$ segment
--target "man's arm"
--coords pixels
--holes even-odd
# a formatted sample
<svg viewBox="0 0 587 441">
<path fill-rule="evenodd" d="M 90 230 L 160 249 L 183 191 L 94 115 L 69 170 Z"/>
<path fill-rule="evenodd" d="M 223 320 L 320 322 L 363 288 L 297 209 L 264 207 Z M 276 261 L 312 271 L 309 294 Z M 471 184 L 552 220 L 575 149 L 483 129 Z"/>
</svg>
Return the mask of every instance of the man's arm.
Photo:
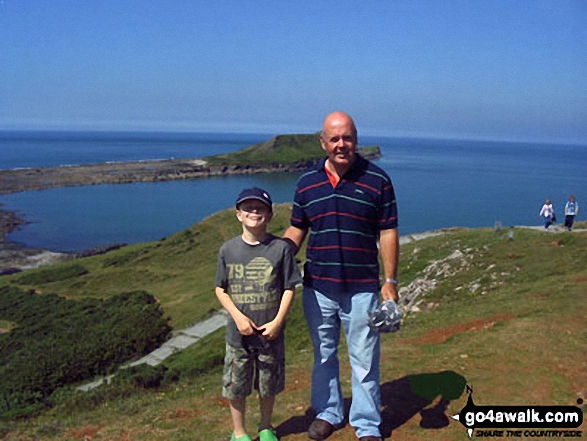
<svg viewBox="0 0 587 441">
<path fill-rule="evenodd" d="M 396 280 L 399 258 L 399 233 L 397 228 L 392 229 L 388 229 L 380 231 L 380 252 L 383 265 L 385 279 Z M 387 300 L 392 299 L 397 303 L 399 300 L 396 283 L 384 282 L 381 289 L 383 300 Z"/>
<path fill-rule="evenodd" d="M 301 247 L 306 237 L 308 232 L 308 228 L 301 229 L 294 226 L 290 226 L 285 232 L 282 238 L 289 243 L 292 248 L 294 255 L 296 255 Z"/>
</svg>

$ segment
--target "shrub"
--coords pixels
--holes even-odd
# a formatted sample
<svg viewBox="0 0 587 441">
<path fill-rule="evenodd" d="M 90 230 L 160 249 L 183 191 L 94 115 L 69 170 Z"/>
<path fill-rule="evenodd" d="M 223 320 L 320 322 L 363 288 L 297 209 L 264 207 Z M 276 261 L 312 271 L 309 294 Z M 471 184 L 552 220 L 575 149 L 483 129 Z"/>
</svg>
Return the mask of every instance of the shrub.
<svg viewBox="0 0 587 441">
<path fill-rule="evenodd" d="M 57 389 L 87 379 L 112 372 L 119 364 L 153 350 L 166 340 L 171 330 L 161 308 L 152 295 L 142 291 L 119 294 L 106 300 L 86 299 L 79 301 L 67 300 L 54 295 L 39 295 L 31 291 L 23 291 L 13 287 L 2 287 L 0 291 L 0 317 L 15 322 L 17 326 L 9 333 L 0 335 L 0 417 L 10 417 L 30 414 L 38 408 L 49 404 L 49 397 Z"/>
</svg>

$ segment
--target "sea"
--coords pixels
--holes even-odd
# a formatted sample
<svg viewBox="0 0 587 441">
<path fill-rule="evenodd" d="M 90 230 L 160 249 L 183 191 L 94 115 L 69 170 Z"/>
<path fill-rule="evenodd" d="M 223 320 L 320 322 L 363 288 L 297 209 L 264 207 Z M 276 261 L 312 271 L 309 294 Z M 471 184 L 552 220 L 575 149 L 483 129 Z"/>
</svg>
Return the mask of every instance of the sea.
<svg viewBox="0 0 587 441">
<path fill-rule="evenodd" d="M 578 221 L 587 214 L 587 145 L 434 139 L 398 138 L 366 136 L 360 138 L 360 145 L 379 145 L 383 156 L 375 162 L 392 178 L 398 203 L 400 236 L 450 227 L 484 227 L 526 225 L 540 225 L 539 212 L 545 200 L 550 198 L 560 221 L 563 217 L 564 204 L 572 192 L 581 206 Z M 245 176 L 213 177 L 182 181 L 89 186 L 40 190 L 0 196 L 1 209 L 15 211 L 27 221 L 6 239 L 30 247 L 62 252 L 76 252 L 115 244 L 154 241 L 180 231 L 221 210 L 233 207 L 238 192 L 244 187 L 259 186 L 269 191 L 275 202 L 291 202 L 299 173 L 276 173 Z M 175 158 L 200 158 L 208 155 L 231 152 L 265 141 L 276 135 L 268 133 L 200 133 L 0 131 L 0 169 L 35 168 L 51 166 Z"/>
</svg>

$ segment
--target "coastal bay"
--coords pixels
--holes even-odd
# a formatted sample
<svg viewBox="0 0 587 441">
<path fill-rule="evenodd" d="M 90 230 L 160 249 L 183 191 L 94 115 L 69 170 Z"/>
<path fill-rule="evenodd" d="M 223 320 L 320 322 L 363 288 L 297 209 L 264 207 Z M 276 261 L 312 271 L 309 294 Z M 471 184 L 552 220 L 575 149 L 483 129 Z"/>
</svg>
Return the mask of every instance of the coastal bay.
<svg viewBox="0 0 587 441">
<path fill-rule="evenodd" d="M 196 179 L 260 174 L 301 172 L 319 160 L 322 156 L 317 133 L 307 135 L 282 135 L 274 137 L 263 143 L 251 145 L 234 153 L 214 155 L 201 158 L 192 158 L 120 161 L 111 161 L 93 164 L 67 165 L 48 167 L 26 167 L 0 171 L 0 195 L 4 195 L 65 187 L 76 187 L 119 184 L 156 183 Z M 38 266 L 77 256 L 99 253 L 106 249 L 127 244 L 117 242 L 72 252 L 59 252 L 27 246 L 15 241 L 7 240 L 8 235 L 24 227 L 29 223 L 24 216 L 3 208 L 0 201 L 0 275 Z M 381 155 L 378 145 L 359 149 L 366 158 L 375 159 Z M 50 204 L 49 200 L 44 200 L 42 204 Z"/>
<path fill-rule="evenodd" d="M 557 215 L 561 214 L 566 199 L 572 191 L 580 203 L 587 192 L 585 176 L 585 147 L 580 146 L 376 137 L 365 136 L 360 139 L 366 145 L 380 145 L 382 155 L 376 162 L 393 180 L 400 209 L 400 231 L 403 235 L 456 226 L 471 227 L 493 226 L 498 219 L 504 227 L 514 225 L 540 225 L 539 210 L 546 197 L 553 200 Z M 113 184 L 68 186 L 1 194 L 0 199 L 4 210 L 12 211 L 25 220 L 6 237 L 7 241 L 31 248 L 71 254 L 124 243 L 133 244 L 158 240 L 190 226 L 219 211 L 232 206 L 236 194 L 244 187 L 259 186 L 270 192 L 276 202 L 291 202 L 297 178 L 301 172 L 287 172 L 252 173 L 250 167 L 239 172 L 230 170 L 238 164 L 228 164 L 227 172 L 199 179 L 188 179 L 172 174 L 170 180 L 137 181 L 123 185 Z M 25 134 L 27 143 L 18 141 L 15 134 L 3 139 L 0 151 L 0 165 L 5 168 L 28 170 L 58 168 L 62 172 L 73 166 L 57 167 L 62 164 L 117 166 L 124 163 L 157 164 L 168 158 L 199 158 L 203 161 L 232 152 L 242 152 L 272 136 L 260 134 L 237 135 L 233 134 L 80 134 L 61 133 L 57 134 Z M 258 158 L 276 161 L 281 155 L 272 155 L 267 145 Z M 239 163 L 256 164 L 256 158 L 240 156 Z M 313 150 L 321 157 L 322 149 L 315 143 Z M 270 162 L 257 169 L 273 169 Z M 197 159 L 181 159 L 177 161 L 192 161 Z"/>
</svg>

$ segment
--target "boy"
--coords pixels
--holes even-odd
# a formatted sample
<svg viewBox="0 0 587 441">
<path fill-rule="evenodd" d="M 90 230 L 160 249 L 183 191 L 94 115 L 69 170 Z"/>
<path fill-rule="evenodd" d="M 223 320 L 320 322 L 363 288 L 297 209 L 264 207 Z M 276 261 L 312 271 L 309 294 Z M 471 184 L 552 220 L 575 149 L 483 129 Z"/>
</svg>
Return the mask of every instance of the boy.
<svg viewBox="0 0 587 441">
<path fill-rule="evenodd" d="M 565 208 L 565 226 L 569 232 L 570 230 L 571 232 L 575 217 L 578 213 L 579 209 L 578 203 L 577 203 L 573 194 L 571 194 L 569 199 L 566 203 Z"/>
<path fill-rule="evenodd" d="M 258 187 L 242 190 L 236 201 L 236 215 L 242 226 L 243 234 L 224 243 L 219 251 L 217 272 L 215 281 L 217 298 L 230 315 L 226 333 L 226 352 L 223 381 L 223 396 L 229 399 L 230 408 L 234 429 L 231 441 L 252 441 L 246 433 L 245 422 L 246 397 L 251 394 L 253 383 L 259 393 L 261 418 L 259 436 L 259 441 L 277 441 L 276 433 L 270 424 L 276 395 L 284 389 L 285 381 L 284 373 L 285 369 L 284 334 L 285 318 L 291 306 L 296 285 L 301 283 L 301 277 L 290 246 L 283 240 L 268 233 L 267 226 L 273 215 L 271 198 L 267 192 Z"/>
</svg>

